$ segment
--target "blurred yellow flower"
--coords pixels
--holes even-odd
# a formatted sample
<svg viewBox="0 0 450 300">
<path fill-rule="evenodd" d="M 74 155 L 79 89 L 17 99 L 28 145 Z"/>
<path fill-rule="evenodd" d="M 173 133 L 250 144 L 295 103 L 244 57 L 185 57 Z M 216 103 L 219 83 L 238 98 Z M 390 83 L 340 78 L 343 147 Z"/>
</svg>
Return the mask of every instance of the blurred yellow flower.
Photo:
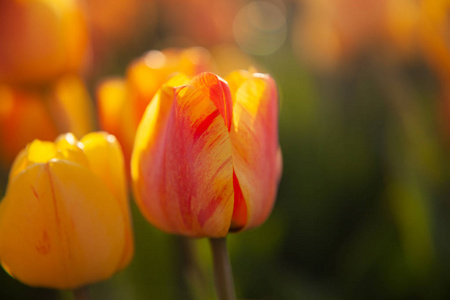
<svg viewBox="0 0 450 300">
<path fill-rule="evenodd" d="M 73 134 L 60 135 L 54 143 L 35 140 L 19 153 L 10 172 L 7 192 L 0 204 L 0 260 L 5 270 L 23 283 L 33 286 L 64 289 L 74 288 L 108 278 L 129 264 L 134 250 L 122 153 L 119 145 L 113 136 L 103 132 L 89 133 L 78 141 Z"/>
</svg>

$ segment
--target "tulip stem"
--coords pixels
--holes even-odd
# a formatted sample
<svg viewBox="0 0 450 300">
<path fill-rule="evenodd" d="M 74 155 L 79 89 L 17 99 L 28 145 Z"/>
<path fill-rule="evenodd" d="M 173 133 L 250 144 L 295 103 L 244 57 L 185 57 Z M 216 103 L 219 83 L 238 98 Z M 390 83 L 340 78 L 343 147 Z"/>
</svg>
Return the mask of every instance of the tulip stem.
<svg viewBox="0 0 450 300">
<path fill-rule="evenodd" d="M 226 237 L 222 238 L 210 238 L 210 242 L 212 250 L 214 267 L 214 276 L 216 288 L 216 292 L 219 300 L 236 300 L 232 273 L 231 266 L 228 255 L 226 243 Z"/>
<path fill-rule="evenodd" d="M 90 299 L 89 295 L 89 291 L 88 286 L 83 286 L 74 290 L 73 289 L 74 300 L 88 300 Z"/>
</svg>

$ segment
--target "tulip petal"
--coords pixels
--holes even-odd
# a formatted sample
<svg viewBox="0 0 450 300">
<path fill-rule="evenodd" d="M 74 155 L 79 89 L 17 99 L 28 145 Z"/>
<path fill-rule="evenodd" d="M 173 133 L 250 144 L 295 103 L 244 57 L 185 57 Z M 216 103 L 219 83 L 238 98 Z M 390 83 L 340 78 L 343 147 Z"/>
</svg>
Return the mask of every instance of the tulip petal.
<svg viewBox="0 0 450 300">
<path fill-rule="evenodd" d="M 99 113 L 99 120 L 102 129 L 110 133 L 114 134 L 122 145 L 126 161 L 130 160 L 132 147 L 135 135 L 135 130 L 138 124 L 138 121 L 129 98 L 130 95 L 125 81 L 120 79 L 110 79 L 101 83 L 97 89 L 97 102 Z"/>
<path fill-rule="evenodd" d="M 124 247 L 124 226 L 119 205 L 105 184 L 87 169 L 70 162 L 59 160 L 52 160 L 46 163 L 37 163 L 15 176 L 10 183 L 6 195 L 0 204 L 0 259 L 5 268 L 15 277 L 28 285 L 50 287 L 62 289 L 74 288 L 107 278 L 116 270 L 121 253 Z"/>
<path fill-rule="evenodd" d="M 28 154 L 26 149 L 21 150 L 15 159 L 11 167 L 8 179 L 10 181 L 19 173 L 28 167 L 28 161 L 27 156 Z"/>
<path fill-rule="evenodd" d="M 46 162 L 55 157 L 57 153 L 57 150 L 54 143 L 46 141 L 35 140 L 29 144 L 28 145 L 28 155 L 27 157 L 29 165 L 31 163 L 41 163 Z"/>
<path fill-rule="evenodd" d="M 209 97 L 216 107 L 221 115 L 223 119 L 228 130 L 230 130 L 231 125 L 232 113 L 232 109 L 233 105 L 230 90 L 227 84 L 224 80 L 217 76 L 211 73 L 202 73 L 201 75 L 194 77 L 191 83 L 198 91 L 197 92 Z"/>
<path fill-rule="evenodd" d="M 236 70 L 238 71 L 231 72 L 226 78 L 226 80 L 230 89 L 231 93 L 235 97 L 232 97 L 233 104 L 233 108 L 234 106 L 236 101 L 236 97 L 237 91 L 241 86 L 243 82 L 244 82 L 252 77 L 252 75 L 249 71 L 243 70 Z"/>
<path fill-rule="evenodd" d="M 43 140 L 52 140 L 59 133 L 50 115 L 47 107 L 43 98 L 39 93 L 7 86 L 0 84 L 0 142 L 2 146 L 0 149 L 0 161 L 7 166 L 11 163 L 18 152 L 28 143 L 37 138 Z"/>
<path fill-rule="evenodd" d="M 57 153 L 53 158 L 67 160 L 75 163 L 81 166 L 83 166 L 89 169 L 89 163 L 85 154 L 82 149 L 78 148 L 78 141 L 75 136 L 71 133 L 66 133 L 58 136 L 55 142 Z"/>
<path fill-rule="evenodd" d="M 278 183 L 281 172 L 281 155 L 278 142 L 278 99 L 276 86 L 272 78 L 267 75 L 239 72 L 230 75 L 234 103 L 233 112 L 233 126 L 230 134 L 233 150 L 233 167 L 244 201 L 235 200 L 235 207 L 233 217 L 233 229 L 241 229 L 254 227 L 259 225 L 266 220 L 272 209 L 275 200 Z M 247 221 L 242 217 L 243 213 L 247 213 Z"/>
<path fill-rule="evenodd" d="M 104 132 L 95 132 L 86 135 L 79 141 L 88 160 L 91 171 L 100 178 L 113 193 L 118 202 L 120 208 L 121 208 L 125 226 L 126 226 L 125 235 L 126 242 L 123 257 L 119 268 L 121 269 L 129 264 L 134 252 L 134 245 L 131 225 L 131 221 L 126 181 L 124 166 L 124 160 L 120 146 L 115 137 Z"/>
<path fill-rule="evenodd" d="M 233 208 L 233 193 L 231 149 L 229 138 L 227 119 L 231 119 L 231 110 L 226 106 L 232 103 L 228 88 L 216 75 L 205 73 L 195 78 L 186 86 L 178 88 L 167 86 L 151 102 L 138 129 L 132 161 L 132 173 L 137 201 L 139 206 L 149 220 L 162 230 L 192 236 L 205 236 L 216 237 L 225 236 L 229 230 Z"/>
<path fill-rule="evenodd" d="M 78 76 L 71 76 L 64 76 L 55 82 L 50 100 L 50 110 L 60 132 L 71 132 L 75 134 L 75 136 L 82 136 L 91 131 L 94 127 L 93 123 L 94 109 L 88 92 L 84 82 Z"/>
</svg>

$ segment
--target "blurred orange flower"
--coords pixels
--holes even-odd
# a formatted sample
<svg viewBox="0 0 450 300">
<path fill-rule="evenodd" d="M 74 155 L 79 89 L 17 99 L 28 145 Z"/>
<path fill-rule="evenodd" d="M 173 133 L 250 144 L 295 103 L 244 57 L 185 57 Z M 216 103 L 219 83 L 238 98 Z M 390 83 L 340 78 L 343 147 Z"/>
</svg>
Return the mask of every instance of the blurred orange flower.
<svg viewBox="0 0 450 300">
<path fill-rule="evenodd" d="M 222 43 L 233 42 L 233 22 L 236 15 L 239 10 L 246 2 L 241 0 L 228 1 L 214 0 L 163 0 L 158 3 L 159 5 L 162 24 L 166 30 L 167 34 L 171 40 L 177 40 L 178 43 L 190 45 L 199 45 L 204 47 L 208 47 Z"/>
<path fill-rule="evenodd" d="M 111 54 L 121 48 L 125 47 L 129 47 L 129 45 L 148 38 L 153 33 L 155 26 L 157 14 L 154 1 L 144 0 L 109 0 L 106 5 L 104 0 L 77 0 L 84 4 L 91 37 L 91 43 L 93 51 L 93 58 L 95 67 L 111 58 Z"/>
<path fill-rule="evenodd" d="M 0 161 L 7 167 L 11 164 L 14 158 L 23 147 L 34 139 L 53 140 L 60 133 L 70 131 L 77 135 L 81 136 L 93 130 L 93 110 L 91 101 L 83 81 L 75 76 L 64 76 L 55 82 L 47 88 L 35 89 L 17 88 L 0 84 Z"/>
<path fill-rule="evenodd" d="M 153 225 L 167 232 L 196 237 L 224 237 L 230 231 L 243 230 L 257 226 L 264 222 L 272 210 L 281 173 L 281 153 L 278 142 L 278 98 L 276 84 L 269 75 L 237 71 L 227 77 L 227 82 L 212 73 L 202 73 L 190 80 L 184 74 L 179 74 L 168 81 L 158 92 L 147 108 L 137 131 L 131 164 L 134 193 L 140 210 Z"/>
<path fill-rule="evenodd" d="M 296 50 L 303 61 L 324 70 L 332 69 L 342 63 L 364 52 L 370 52 L 384 55 L 388 54 L 398 58 L 408 58 L 418 54 L 423 55 L 433 66 L 440 70 L 443 65 L 450 70 L 450 60 L 447 34 L 448 28 L 448 14 L 450 7 L 450 2 L 446 0 L 391 0 L 369 1 L 347 0 L 330 1 L 324 0 L 297 0 L 300 7 L 300 12 L 295 21 L 293 33 L 293 43 Z"/>
<path fill-rule="evenodd" d="M 293 44 L 296 51 L 302 60 L 315 67 L 324 70 L 329 70 L 337 67 L 341 62 L 353 57 L 360 51 L 377 43 L 384 29 L 384 12 L 386 0 L 369 1 L 351 0 L 339 0 L 335 1 L 321 0 L 297 0 L 298 4 L 301 8 L 300 13 L 295 20 L 293 32 Z"/>
<path fill-rule="evenodd" d="M 133 241 L 122 153 L 119 145 L 113 136 L 105 133 L 90 133 L 78 141 L 73 134 L 61 135 L 54 143 L 35 140 L 19 153 L 10 172 L 7 193 L 0 203 L 0 260 L 6 271 L 23 283 L 33 286 L 64 289 L 76 288 L 91 283 L 108 278 L 129 264 L 133 254 Z"/>
<path fill-rule="evenodd" d="M 128 163 L 130 159 L 136 130 L 146 107 L 162 84 L 175 72 L 182 72 L 191 76 L 212 68 L 211 67 L 210 55 L 204 48 L 189 48 L 187 49 L 168 49 L 161 51 L 152 50 L 133 62 L 129 67 L 125 79 L 118 78 L 108 79 L 99 84 L 97 91 L 97 101 L 100 125 L 103 130 L 110 132 L 117 137 L 123 148 L 126 161 Z"/>
<path fill-rule="evenodd" d="M 450 79 L 450 38 L 449 34 L 450 10 L 450 1 L 446 0 L 423 0 L 420 4 L 420 22 L 416 28 L 420 33 L 420 40 L 423 51 L 428 62 L 431 66 L 445 82 L 447 86 Z"/>
<path fill-rule="evenodd" d="M 77 0 L 11 0 L 7 1 L 0 1 L 0 82 L 17 84 L 30 83 L 34 84 L 50 81 L 63 74 L 81 70 L 83 66 L 87 49 L 88 37 L 85 20 Z"/>
</svg>

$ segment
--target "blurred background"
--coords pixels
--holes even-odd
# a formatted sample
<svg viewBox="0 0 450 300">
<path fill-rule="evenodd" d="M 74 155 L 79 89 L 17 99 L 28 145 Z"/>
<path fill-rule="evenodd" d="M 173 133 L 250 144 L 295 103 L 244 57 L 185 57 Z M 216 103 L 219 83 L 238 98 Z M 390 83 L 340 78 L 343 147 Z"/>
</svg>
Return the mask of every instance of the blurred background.
<svg viewBox="0 0 450 300">
<path fill-rule="evenodd" d="M 283 153 L 284 167 L 276 204 L 268 221 L 256 230 L 229 235 L 229 249 L 238 297 L 246 299 L 450 299 L 450 153 L 450 0 L 228 0 L 0 0 L 0 195 L 4 196 L 9 168 L 18 151 L 35 138 L 53 140 L 59 133 L 70 131 L 79 137 L 90 131 L 102 129 L 116 134 L 128 158 L 135 127 L 145 107 L 161 80 L 177 70 L 192 74 L 209 69 L 224 77 L 233 69 L 251 69 L 270 73 L 277 81 L 280 97 L 279 137 Z M 207 239 L 198 239 L 193 243 L 158 231 L 145 221 L 132 201 L 136 248 L 135 257 L 130 266 L 109 280 L 91 286 L 92 299 L 214 299 L 211 258 Z M 24 286 L 0 270 L 0 299 L 71 299 L 70 293 Z"/>
</svg>

